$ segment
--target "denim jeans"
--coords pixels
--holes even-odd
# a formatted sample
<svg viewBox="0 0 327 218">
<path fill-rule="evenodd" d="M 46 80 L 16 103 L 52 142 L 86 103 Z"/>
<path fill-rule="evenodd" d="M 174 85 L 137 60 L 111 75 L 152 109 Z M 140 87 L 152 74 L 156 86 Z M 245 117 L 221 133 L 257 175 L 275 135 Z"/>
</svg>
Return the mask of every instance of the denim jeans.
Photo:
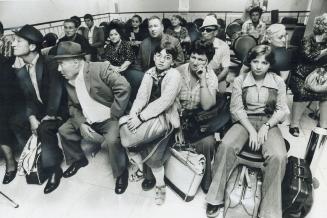
<svg viewBox="0 0 327 218">
<path fill-rule="evenodd" d="M 268 132 L 268 138 L 262 146 L 262 153 L 265 160 L 264 165 L 262 193 L 262 199 L 260 207 L 259 217 L 270 218 L 282 218 L 282 201 L 281 184 L 284 176 L 287 159 L 287 154 L 283 137 L 278 127 L 274 125 Z M 225 196 L 225 188 L 228 181 L 229 177 L 237 165 L 238 165 L 237 156 L 246 142 L 248 141 L 249 135 L 247 130 L 240 124 L 236 123 L 231 127 L 222 140 L 215 157 L 215 162 L 213 168 L 213 179 L 206 198 L 206 201 L 211 204 L 216 205 L 223 204 Z M 257 131 L 269 119 L 265 116 L 249 116 L 249 120 Z"/>
</svg>

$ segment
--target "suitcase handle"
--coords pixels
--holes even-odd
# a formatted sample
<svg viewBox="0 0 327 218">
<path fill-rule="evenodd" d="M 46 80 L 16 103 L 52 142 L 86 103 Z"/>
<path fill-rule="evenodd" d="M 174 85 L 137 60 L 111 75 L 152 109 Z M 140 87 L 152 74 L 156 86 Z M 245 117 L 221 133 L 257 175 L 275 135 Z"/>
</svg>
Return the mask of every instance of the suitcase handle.
<svg viewBox="0 0 327 218">
<path fill-rule="evenodd" d="M 297 170 L 296 177 L 303 179 L 307 179 L 309 178 L 308 174 L 306 177 L 306 168 L 303 166 L 297 165 L 296 168 L 297 166 Z"/>
</svg>

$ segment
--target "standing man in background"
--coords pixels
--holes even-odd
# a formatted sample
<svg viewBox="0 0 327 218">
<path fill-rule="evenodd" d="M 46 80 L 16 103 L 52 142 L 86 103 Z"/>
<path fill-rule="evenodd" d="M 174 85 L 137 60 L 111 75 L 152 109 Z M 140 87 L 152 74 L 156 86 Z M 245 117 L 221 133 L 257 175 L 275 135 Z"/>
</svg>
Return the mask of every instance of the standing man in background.
<svg viewBox="0 0 327 218">
<path fill-rule="evenodd" d="M 84 21 L 89 30 L 85 31 L 84 32 L 84 37 L 89 40 L 88 41 L 91 47 L 91 60 L 93 61 L 97 61 L 99 56 L 103 53 L 104 41 L 105 41 L 104 37 L 104 33 L 102 29 L 96 26 L 95 27 L 93 16 L 90 14 L 86 14 L 84 17 Z"/>
</svg>

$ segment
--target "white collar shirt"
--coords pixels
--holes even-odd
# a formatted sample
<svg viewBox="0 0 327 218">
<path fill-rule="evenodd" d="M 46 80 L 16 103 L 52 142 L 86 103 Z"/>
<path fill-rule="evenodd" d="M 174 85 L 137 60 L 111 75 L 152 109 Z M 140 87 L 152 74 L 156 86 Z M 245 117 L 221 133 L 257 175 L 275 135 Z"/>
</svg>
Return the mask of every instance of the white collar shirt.
<svg viewBox="0 0 327 218">
<path fill-rule="evenodd" d="M 38 100 L 39 102 L 43 103 L 41 97 L 40 98 L 40 93 L 37 81 L 36 72 L 36 64 L 39 57 L 39 54 L 37 54 L 35 58 L 33 60 L 31 64 L 26 64 L 26 67 L 28 72 L 33 86 Z"/>
<path fill-rule="evenodd" d="M 80 70 L 78 75 L 75 80 L 70 82 L 71 84 L 75 85 L 76 94 L 82 109 L 83 114 L 85 117 L 88 123 L 92 124 L 102 122 L 110 118 L 111 116 L 111 112 L 110 108 L 98 102 L 91 97 L 87 89 L 84 78 L 84 64 L 83 64 Z"/>
<path fill-rule="evenodd" d="M 88 36 L 88 40 L 90 45 L 94 44 L 93 43 L 93 34 L 95 25 L 94 27 L 94 24 L 91 28 L 90 30 L 89 28 Z"/>
</svg>

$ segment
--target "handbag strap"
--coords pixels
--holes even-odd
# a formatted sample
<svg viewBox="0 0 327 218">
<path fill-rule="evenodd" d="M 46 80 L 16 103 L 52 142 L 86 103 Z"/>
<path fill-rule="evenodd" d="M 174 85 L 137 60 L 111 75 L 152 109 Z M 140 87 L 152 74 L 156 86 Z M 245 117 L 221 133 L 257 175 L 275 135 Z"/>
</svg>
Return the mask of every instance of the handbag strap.
<svg viewBox="0 0 327 218">
<path fill-rule="evenodd" d="M 155 153 L 162 141 L 166 139 L 166 137 L 170 135 L 173 131 L 174 130 L 172 127 L 171 130 L 167 133 L 169 134 L 167 134 L 158 142 L 147 156 L 143 159 L 141 163 L 143 164 L 144 163 Z"/>
<path fill-rule="evenodd" d="M 242 166 L 242 168 L 239 179 L 238 184 L 239 186 L 243 186 L 242 185 L 244 181 L 244 178 L 247 171 L 247 167 L 246 166 Z"/>
</svg>

